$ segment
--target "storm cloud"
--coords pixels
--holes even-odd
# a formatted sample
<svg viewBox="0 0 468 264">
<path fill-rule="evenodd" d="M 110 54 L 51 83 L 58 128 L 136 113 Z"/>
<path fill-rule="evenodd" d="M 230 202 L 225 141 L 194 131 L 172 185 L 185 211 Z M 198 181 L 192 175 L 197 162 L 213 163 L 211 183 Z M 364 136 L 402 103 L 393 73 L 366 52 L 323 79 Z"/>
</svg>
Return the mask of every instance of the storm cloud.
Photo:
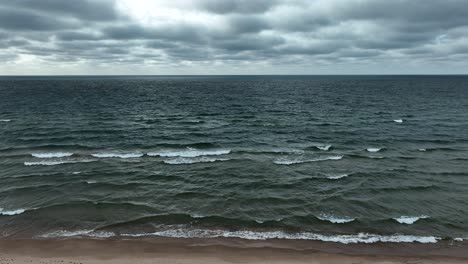
<svg viewBox="0 0 468 264">
<path fill-rule="evenodd" d="M 0 74 L 243 74 L 247 73 L 270 74 L 280 73 L 291 74 L 406 73 L 465 73 L 468 69 L 468 1 L 460 0 L 268 0 L 173 0 L 169 1 L 133 0 L 14 0 L 0 2 Z"/>
</svg>

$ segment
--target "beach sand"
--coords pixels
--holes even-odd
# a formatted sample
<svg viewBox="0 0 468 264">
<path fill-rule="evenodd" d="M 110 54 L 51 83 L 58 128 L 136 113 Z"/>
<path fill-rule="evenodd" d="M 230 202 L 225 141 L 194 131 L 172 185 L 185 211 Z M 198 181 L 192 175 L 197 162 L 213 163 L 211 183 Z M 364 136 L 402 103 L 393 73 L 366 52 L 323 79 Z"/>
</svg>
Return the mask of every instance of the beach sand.
<svg viewBox="0 0 468 264">
<path fill-rule="evenodd" d="M 414 244 L 386 245 L 382 244 L 366 245 L 346 245 L 331 243 L 268 241 L 249 242 L 238 240 L 222 240 L 210 239 L 206 240 L 186 239 L 118 240 L 102 240 L 71 239 L 67 240 L 0 240 L 0 264 L 31 263 L 97 264 L 106 263 L 122 264 L 127 263 L 177 263 L 181 264 L 248 263 L 318 263 L 354 264 L 379 263 L 385 264 L 404 263 L 408 264 L 427 263 L 468 263 L 466 247 L 449 247 L 437 245 L 420 245 Z"/>
</svg>

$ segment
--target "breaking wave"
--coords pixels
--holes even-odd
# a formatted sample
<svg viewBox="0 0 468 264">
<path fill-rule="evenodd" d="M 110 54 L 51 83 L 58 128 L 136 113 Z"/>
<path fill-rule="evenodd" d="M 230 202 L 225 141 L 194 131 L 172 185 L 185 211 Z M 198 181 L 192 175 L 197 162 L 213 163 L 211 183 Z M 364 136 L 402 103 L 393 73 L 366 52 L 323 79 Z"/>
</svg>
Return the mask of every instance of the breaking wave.
<svg viewBox="0 0 468 264">
<path fill-rule="evenodd" d="M 414 223 L 421 219 L 425 219 L 430 217 L 429 216 L 423 215 L 419 216 L 403 216 L 396 218 L 392 218 L 399 223 L 403 224 L 407 224 L 409 225 Z"/>
<path fill-rule="evenodd" d="M 191 158 L 203 156 L 209 156 L 224 155 L 228 154 L 232 151 L 228 149 L 219 149 L 205 150 L 201 150 L 189 147 L 184 150 L 167 150 L 156 152 L 150 152 L 146 154 L 149 156 L 170 157 L 174 157 Z"/>
<path fill-rule="evenodd" d="M 343 158 L 344 156 L 340 155 L 342 156 L 333 156 L 323 157 L 311 159 L 297 159 L 281 158 L 274 161 L 272 162 L 279 165 L 288 165 L 299 164 L 304 163 L 321 161 L 334 160 L 339 160 Z"/>
<path fill-rule="evenodd" d="M 145 154 L 141 153 L 96 153 L 94 154 L 90 154 L 94 157 L 99 158 L 120 158 L 124 159 L 131 158 L 138 158 L 143 156 Z"/>
<path fill-rule="evenodd" d="M 52 152 L 48 153 L 34 153 L 30 154 L 34 157 L 39 158 L 56 158 L 69 157 L 73 155 L 75 153 L 67 152 Z"/>
</svg>

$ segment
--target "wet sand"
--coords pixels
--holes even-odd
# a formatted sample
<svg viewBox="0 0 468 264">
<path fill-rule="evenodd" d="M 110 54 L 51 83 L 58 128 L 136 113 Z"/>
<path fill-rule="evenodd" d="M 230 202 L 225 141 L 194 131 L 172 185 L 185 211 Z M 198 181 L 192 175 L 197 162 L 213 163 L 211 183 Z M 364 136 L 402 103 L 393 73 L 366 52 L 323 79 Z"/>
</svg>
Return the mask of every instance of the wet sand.
<svg viewBox="0 0 468 264">
<path fill-rule="evenodd" d="M 188 263 L 197 264 L 234 263 L 332 263 L 338 264 L 349 263 L 357 264 L 376 263 L 394 264 L 399 263 L 413 264 L 420 263 L 468 263 L 468 253 L 465 246 L 453 245 L 391 244 L 354 245 L 330 243 L 295 241 L 249 241 L 234 239 L 159 239 L 119 240 L 94 240 L 80 239 L 58 240 L 17 240 L 0 240 L 0 264 L 31 263 L 97 264 L 104 263 L 178 263 L 183 264 Z"/>
</svg>

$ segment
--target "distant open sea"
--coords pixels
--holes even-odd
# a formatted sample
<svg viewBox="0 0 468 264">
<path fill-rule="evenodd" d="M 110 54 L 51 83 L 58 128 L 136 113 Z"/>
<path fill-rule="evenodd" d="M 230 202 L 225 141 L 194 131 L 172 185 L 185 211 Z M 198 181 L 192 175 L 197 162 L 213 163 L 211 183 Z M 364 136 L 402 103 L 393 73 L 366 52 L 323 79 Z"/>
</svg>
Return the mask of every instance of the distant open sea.
<svg viewBox="0 0 468 264">
<path fill-rule="evenodd" d="M 38 238 L 67 237 L 100 238 L 178 237 L 189 238 L 233 237 L 258 240 L 277 238 L 328 241 L 345 243 L 406 242 L 435 243 L 445 240 L 455 243 L 468 239 L 468 76 L 127 76 L 61 77 L 0 77 L 0 238 Z"/>
</svg>

